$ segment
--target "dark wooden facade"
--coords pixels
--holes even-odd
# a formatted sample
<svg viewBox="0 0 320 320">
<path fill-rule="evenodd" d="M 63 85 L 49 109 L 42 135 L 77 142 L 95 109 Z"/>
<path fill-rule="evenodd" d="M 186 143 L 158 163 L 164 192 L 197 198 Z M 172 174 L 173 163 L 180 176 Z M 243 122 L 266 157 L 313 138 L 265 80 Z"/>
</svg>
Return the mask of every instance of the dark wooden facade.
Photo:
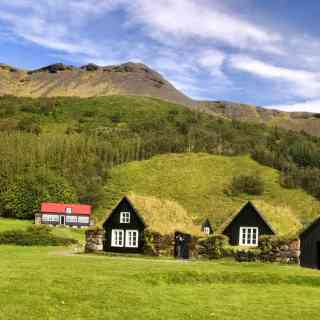
<svg viewBox="0 0 320 320">
<path fill-rule="evenodd" d="M 103 225 L 105 232 L 104 251 L 124 253 L 142 253 L 144 246 L 144 231 L 146 227 L 143 219 L 128 198 L 124 197 L 113 210 Z M 137 242 L 138 242 L 136 247 L 127 247 L 127 237 L 131 231 L 137 231 Z M 123 245 L 115 246 L 112 238 L 117 230 L 123 234 Z M 130 221 L 126 223 L 121 222 L 121 212 L 130 213 Z"/>
<path fill-rule="evenodd" d="M 201 231 L 206 234 L 209 235 L 213 234 L 213 229 L 211 225 L 209 220 L 207 218 L 203 223 L 201 227 Z"/>
<path fill-rule="evenodd" d="M 303 267 L 318 269 L 320 269 L 320 218 L 318 218 L 306 229 L 300 234 L 300 265 Z"/>
<path fill-rule="evenodd" d="M 255 207 L 251 202 L 248 202 L 232 220 L 224 229 L 222 232 L 224 235 L 228 236 L 231 245 L 239 245 L 240 229 L 242 227 L 254 227 L 258 228 L 258 236 L 265 235 L 274 235 L 275 233 L 272 228 L 263 216 Z"/>
</svg>

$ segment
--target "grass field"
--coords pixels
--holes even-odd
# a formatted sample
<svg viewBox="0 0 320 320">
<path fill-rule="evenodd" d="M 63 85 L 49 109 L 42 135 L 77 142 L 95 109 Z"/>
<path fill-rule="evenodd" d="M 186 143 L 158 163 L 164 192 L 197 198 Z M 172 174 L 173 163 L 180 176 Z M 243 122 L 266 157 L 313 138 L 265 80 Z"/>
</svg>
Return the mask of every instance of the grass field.
<svg viewBox="0 0 320 320">
<path fill-rule="evenodd" d="M 0 232 L 6 231 L 10 230 L 25 229 L 33 224 L 33 221 L 23 220 L 12 219 L 0 218 Z M 76 239 L 82 242 L 84 241 L 84 237 L 85 231 L 84 229 L 78 229 L 60 228 L 54 227 L 56 228 L 52 228 L 52 233 L 57 236 Z"/>
<path fill-rule="evenodd" d="M 265 214 L 271 223 L 280 229 L 279 233 L 287 233 L 299 229 L 299 224 L 312 221 L 320 213 L 320 202 L 300 189 L 284 189 L 279 182 L 279 172 L 269 167 L 260 165 L 248 156 L 242 156 L 230 157 L 205 154 L 174 154 L 157 156 L 145 161 L 133 162 L 115 167 L 111 172 L 110 178 L 106 186 L 105 208 L 96 214 L 103 220 L 108 209 L 114 205 L 123 194 L 132 192 L 136 195 L 154 197 L 174 201 L 187 211 L 187 212 L 196 222 L 201 223 L 207 216 L 214 225 L 218 226 L 236 212 L 249 200 L 253 200 L 258 208 Z M 227 191 L 233 178 L 241 174 L 246 174 L 250 175 L 257 174 L 263 178 L 265 189 L 263 196 L 251 196 L 244 194 L 237 196 L 230 196 Z M 143 209 L 140 213 L 145 214 Z"/>
<path fill-rule="evenodd" d="M 293 266 L 247 263 L 240 264 L 231 261 L 213 262 L 196 261 L 187 262 L 158 259 L 114 257 L 86 255 L 69 255 L 66 248 L 53 248 L 0 246 L 0 320 L 63 319 L 96 319 L 208 319 L 235 319 L 244 320 L 257 319 L 262 320 L 267 319 L 278 320 L 291 319 L 308 320 L 319 319 L 320 272 Z"/>
</svg>

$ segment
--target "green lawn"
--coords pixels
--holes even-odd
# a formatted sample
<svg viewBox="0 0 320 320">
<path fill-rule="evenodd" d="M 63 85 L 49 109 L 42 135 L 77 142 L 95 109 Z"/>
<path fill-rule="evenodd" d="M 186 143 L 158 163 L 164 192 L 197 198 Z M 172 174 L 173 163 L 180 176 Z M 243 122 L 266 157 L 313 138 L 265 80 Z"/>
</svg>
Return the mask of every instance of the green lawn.
<svg viewBox="0 0 320 320">
<path fill-rule="evenodd" d="M 11 230 L 21 229 L 25 229 L 33 224 L 33 221 L 23 220 L 12 219 L 2 218 L 0 216 L 0 232 Z M 85 240 L 84 233 L 85 235 L 85 230 L 83 229 L 76 229 L 53 227 L 52 230 L 53 234 L 57 236 L 69 238 L 73 238 L 82 242 Z"/>
<path fill-rule="evenodd" d="M 114 257 L 87 255 L 67 255 L 67 248 L 52 248 L 0 246 L 0 319 L 6 320 L 25 319 L 73 319 L 203 319 L 245 319 L 269 319 L 276 320 L 293 319 L 306 320 L 319 319 L 320 272 L 297 267 L 266 264 L 239 264 L 231 261 L 215 262 L 187 262 L 159 259 Z"/>
</svg>

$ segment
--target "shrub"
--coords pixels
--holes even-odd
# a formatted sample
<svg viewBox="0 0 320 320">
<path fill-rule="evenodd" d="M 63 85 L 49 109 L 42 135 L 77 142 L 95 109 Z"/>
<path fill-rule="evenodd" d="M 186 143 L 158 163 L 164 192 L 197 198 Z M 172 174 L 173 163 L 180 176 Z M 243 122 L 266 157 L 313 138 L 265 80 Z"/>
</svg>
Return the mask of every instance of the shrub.
<svg viewBox="0 0 320 320">
<path fill-rule="evenodd" d="M 243 193 L 245 193 L 251 195 L 262 195 L 264 191 L 264 183 L 261 177 L 257 175 L 241 175 L 233 178 L 230 189 L 231 189 L 231 194 L 236 195 Z"/>
<path fill-rule="evenodd" d="M 201 239 L 200 238 L 198 242 L 199 250 L 199 254 L 203 256 L 207 257 L 210 259 L 218 259 L 222 258 L 226 255 L 226 251 L 225 249 L 228 244 L 228 238 L 227 236 L 218 234 L 219 235 L 212 235 L 206 238 Z"/>
<path fill-rule="evenodd" d="M 10 245 L 33 246 L 62 246 L 74 244 L 78 242 L 74 239 L 55 236 L 51 233 L 50 228 L 44 225 L 36 226 L 35 225 L 23 230 L 11 230 L 0 233 L 0 245 Z"/>
<path fill-rule="evenodd" d="M 27 118 L 20 120 L 17 127 L 18 130 L 27 132 L 32 133 L 38 135 L 41 133 L 41 128 L 37 122 L 34 119 L 30 118 Z"/>
</svg>

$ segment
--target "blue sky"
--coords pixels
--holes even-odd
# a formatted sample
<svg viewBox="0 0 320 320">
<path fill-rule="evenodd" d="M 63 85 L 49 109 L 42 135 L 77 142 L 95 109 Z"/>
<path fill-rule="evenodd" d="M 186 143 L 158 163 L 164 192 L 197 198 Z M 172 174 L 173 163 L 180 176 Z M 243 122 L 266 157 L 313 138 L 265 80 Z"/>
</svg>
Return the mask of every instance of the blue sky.
<svg viewBox="0 0 320 320">
<path fill-rule="evenodd" d="M 248 103 L 290 111 L 307 111 L 320 112 L 320 25 L 317 21 L 320 14 L 320 2 L 316 0 L 303 1 L 295 0 L 156 0 L 0 0 L 0 62 L 24 68 L 30 69 L 58 62 L 76 65 L 81 65 L 91 62 L 101 65 L 117 64 L 129 61 L 142 62 L 159 71 L 179 89 L 195 99 L 226 100 Z"/>
</svg>

